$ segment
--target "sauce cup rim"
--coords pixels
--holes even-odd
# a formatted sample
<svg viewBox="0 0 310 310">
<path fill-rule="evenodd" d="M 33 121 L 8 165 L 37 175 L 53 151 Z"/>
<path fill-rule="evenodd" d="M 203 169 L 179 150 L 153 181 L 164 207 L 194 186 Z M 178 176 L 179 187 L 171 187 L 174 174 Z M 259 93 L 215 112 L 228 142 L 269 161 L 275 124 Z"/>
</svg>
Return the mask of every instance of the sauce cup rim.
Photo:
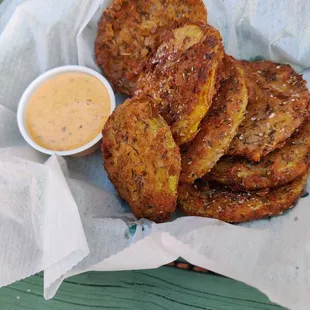
<svg viewBox="0 0 310 310">
<path fill-rule="evenodd" d="M 45 72 L 32 81 L 25 90 L 19 102 L 17 112 L 17 121 L 19 130 L 21 134 L 27 143 L 32 147 L 38 151 L 45 154 L 50 155 L 57 154 L 55 155 L 66 156 L 76 155 L 86 151 L 92 147 L 99 142 L 102 138 L 102 134 L 101 132 L 92 140 L 86 144 L 80 147 L 71 150 L 61 151 L 56 151 L 45 148 L 36 143 L 28 133 L 25 123 L 25 113 L 29 103 L 30 99 L 34 93 L 43 83 L 51 78 L 51 77 L 59 75 L 63 73 L 68 73 L 72 72 L 79 73 L 85 73 L 95 77 L 99 79 L 103 83 L 107 90 L 109 95 L 111 108 L 110 115 L 111 115 L 116 106 L 115 95 L 113 90 L 106 78 L 96 71 L 87 67 L 76 65 L 67 65 L 54 68 Z"/>
</svg>

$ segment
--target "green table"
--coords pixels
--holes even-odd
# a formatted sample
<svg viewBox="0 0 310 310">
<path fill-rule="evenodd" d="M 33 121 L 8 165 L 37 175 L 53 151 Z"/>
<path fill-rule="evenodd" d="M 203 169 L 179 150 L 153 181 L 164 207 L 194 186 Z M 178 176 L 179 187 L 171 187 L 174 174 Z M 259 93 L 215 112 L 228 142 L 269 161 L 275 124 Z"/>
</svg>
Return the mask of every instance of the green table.
<svg viewBox="0 0 310 310">
<path fill-rule="evenodd" d="M 158 269 L 145 271 L 103 272 L 91 272 L 70 278 L 64 282 L 53 300 L 47 301 L 42 297 L 43 291 L 43 275 L 39 274 L 7 287 L 0 289 L 0 309 L 7 310 L 19 309 L 46 310 L 64 309 L 69 310 L 111 309 L 144 310 L 189 310 L 193 309 L 220 310 L 280 310 L 284 308 L 269 302 L 266 296 L 246 285 L 227 278 L 207 273 L 200 273 L 168 267 L 162 267 Z"/>
</svg>

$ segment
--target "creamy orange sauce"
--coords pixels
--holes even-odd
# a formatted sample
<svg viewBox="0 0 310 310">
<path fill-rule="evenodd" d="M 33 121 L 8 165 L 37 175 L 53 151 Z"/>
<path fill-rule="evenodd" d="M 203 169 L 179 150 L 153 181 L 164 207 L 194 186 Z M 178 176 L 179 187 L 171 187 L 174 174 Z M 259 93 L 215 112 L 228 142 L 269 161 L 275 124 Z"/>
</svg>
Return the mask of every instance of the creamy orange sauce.
<svg viewBox="0 0 310 310">
<path fill-rule="evenodd" d="M 97 78 L 85 73 L 73 73 L 64 73 L 54 77 L 42 84 L 33 95 L 30 100 L 26 112 L 26 124 L 28 132 L 34 141 L 39 145 L 45 148 L 56 151 L 62 151 L 73 150 L 86 144 L 95 138 L 101 131 L 111 111 L 111 104 L 108 91 L 103 83 Z"/>
</svg>

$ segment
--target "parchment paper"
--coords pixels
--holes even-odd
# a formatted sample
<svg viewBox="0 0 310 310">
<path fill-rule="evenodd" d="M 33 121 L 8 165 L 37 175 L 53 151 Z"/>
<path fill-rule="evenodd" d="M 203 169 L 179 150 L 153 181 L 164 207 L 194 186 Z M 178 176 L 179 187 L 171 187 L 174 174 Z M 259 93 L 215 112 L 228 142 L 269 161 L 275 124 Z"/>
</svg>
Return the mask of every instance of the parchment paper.
<svg viewBox="0 0 310 310">
<path fill-rule="evenodd" d="M 61 65 L 78 64 L 97 69 L 93 59 L 93 46 L 98 18 L 110 1 L 98 0 L 44 0 L 5 0 L 0 7 L 0 252 L 0 286 L 7 285 L 44 269 L 44 297 L 52 298 L 63 280 L 69 276 L 90 270 L 120 270 L 154 268 L 182 257 L 191 263 L 244 282 L 261 290 L 273 301 L 292 309 L 308 309 L 310 302 L 310 197 L 301 199 L 296 207 L 282 216 L 257 222 L 236 226 L 209 219 L 190 217 L 179 218 L 170 223 L 156 224 L 146 221 L 137 221 L 128 208 L 117 196 L 103 168 L 100 151 L 85 158 L 65 159 L 55 156 L 48 158 L 28 147 L 19 134 L 16 122 L 16 111 L 21 94 L 29 83 L 42 72 Z M 270 59 L 274 61 L 290 63 L 310 81 L 310 19 L 310 0 L 206 0 L 210 24 L 215 26 L 221 31 L 227 52 L 238 58 L 247 59 Z M 118 97 L 118 104 L 124 100 Z"/>
</svg>

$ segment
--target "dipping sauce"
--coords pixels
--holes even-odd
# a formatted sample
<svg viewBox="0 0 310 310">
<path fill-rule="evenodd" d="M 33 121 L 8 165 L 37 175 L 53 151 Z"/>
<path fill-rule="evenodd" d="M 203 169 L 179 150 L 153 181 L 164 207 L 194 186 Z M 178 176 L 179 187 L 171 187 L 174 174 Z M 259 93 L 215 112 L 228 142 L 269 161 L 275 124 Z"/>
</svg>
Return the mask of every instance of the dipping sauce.
<svg viewBox="0 0 310 310">
<path fill-rule="evenodd" d="M 62 73 L 50 79 L 44 83 L 38 88 L 30 99 L 26 112 L 26 127 L 29 134 L 37 144 L 47 149 L 55 151 L 69 151 L 83 146 L 91 141 L 99 135 L 103 128 L 111 112 L 111 100 L 107 89 L 103 83 L 97 78 L 86 73 L 70 72 L 72 73 Z"/>
</svg>

